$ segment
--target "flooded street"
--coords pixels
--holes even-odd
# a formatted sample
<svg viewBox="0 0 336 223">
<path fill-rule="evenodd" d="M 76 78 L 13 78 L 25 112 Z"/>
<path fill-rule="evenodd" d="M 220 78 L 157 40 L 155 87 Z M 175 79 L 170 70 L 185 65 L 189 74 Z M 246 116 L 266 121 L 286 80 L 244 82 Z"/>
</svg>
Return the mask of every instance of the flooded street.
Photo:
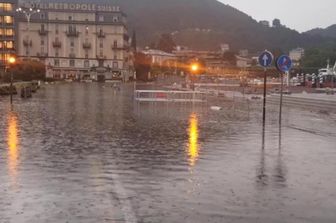
<svg viewBox="0 0 336 223">
<path fill-rule="evenodd" d="M 11 110 L 8 97 L 0 97 L 0 223 L 81 222 L 156 222 L 179 223 L 184 222 L 291 223 L 332 223 L 336 221 L 336 180 L 335 176 L 336 162 L 336 119 L 334 115 L 312 113 L 308 111 L 284 109 L 283 131 L 279 132 L 277 108 L 269 108 L 264 145 L 262 138 L 261 107 L 253 108 L 250 113 L 219 111 L 211 111 L 208 104 L 201 105 L 135 104 L 132 98 L 133 85 L 123 86 L 120 92 L 110 87 L 94 84 L 63 84 L 47 86 L 28 100 L 15 99 Z"/>
</svg>

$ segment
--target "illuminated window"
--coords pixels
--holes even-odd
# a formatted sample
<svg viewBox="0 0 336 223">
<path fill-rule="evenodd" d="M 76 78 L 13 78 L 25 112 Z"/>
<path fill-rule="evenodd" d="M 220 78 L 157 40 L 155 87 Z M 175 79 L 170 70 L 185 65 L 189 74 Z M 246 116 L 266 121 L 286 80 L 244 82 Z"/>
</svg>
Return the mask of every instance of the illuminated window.
<svg viewBox="0 0 336 223">
<path fill-rule="evenodd" d="M 7 3 L 0 3 L 0 11 L 5 11 L 6 12 L 13 11 L 13 4 Z"/>
<path fill-rule="evenodd" d="M 13 22 L 13 17 L 11 16 L 4 16 L 4 20 L 3 18 L 4 23 L 8 24 L 12 24 Z"/>
<path fill-rule="evenodd" d="M 6 29 L 6 31 L 5 35 L 8 36 L 13 36 L 14 34 L 14 30 L 12 29 Z"/>
<path fill-rule="evenodd" d="M 5 43 L 5 47 L 8 49 L 13 49 L 14 47 L 14 42 L 12 41 L 6 41 Z"/>
</svg>

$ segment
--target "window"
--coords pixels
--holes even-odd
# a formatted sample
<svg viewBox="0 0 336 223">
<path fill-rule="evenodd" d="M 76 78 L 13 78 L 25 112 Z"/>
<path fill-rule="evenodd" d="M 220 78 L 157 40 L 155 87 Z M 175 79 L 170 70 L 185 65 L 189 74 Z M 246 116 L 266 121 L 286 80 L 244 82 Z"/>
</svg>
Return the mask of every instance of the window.
<svg viewBox="0 0 336 223">
<path fill-rule="evenodd" d="M 54 66 L 59 67 L 60 66 L 60 62 L 59 59 L 54 59 Z"/>
<path fill-rule="evenodd" d="M 57 49 L 55 52 L 55 57 L 59 57 L 59 51 Z"/>
<path fill-rule="evenodd" d="M 114 69 L 118 69 L 118 62 L 114 61 L 113 63 L 113 67 Z"/>
<path fill-rule="evenodd" d="M 85 33 L 88 34 L 89 32 L 89 27 L 87 25 L 85 28 Z"/>
<path fill-rule="evenodd" d="M 114 54 L 114 60 L 117 60 L 118 58 L 116 54 Z"/>
<path fill-rule="evenodd" d="M 58 34 L 59 32 L 59 25 L 57 23 L 55 26 L 55 33 Z"/>
<path fill-rule="evenodd" d="M 73 47 L 74 47 L 74 40 L 71 40 L 70 42 L 70 46 Z"/>
<path fill-rule="evenodd" d="M 118 16 L 113 16 L 113 22 L 118 22 L 119 20 Z"/>
<path fill-rule="evenodd" d="M 43 13 L 40 14 L 40 19 L 45 19 L 45 14 Z"/>
<path fill-rule="evenodd" d="M 113 43 L 113 47 L 116 48 L 118 47 L 118 43 L 116 39 Z"/>
<path fill-rule="evenodd" d="M 44 39 L 41 39 L 41 45 L 43 46 L 45 43 Z"/>
<path fill-rule="evenodd" d="M 68 17 L 69 21 L 72 21 L 74 19 L 72 18 L 74 17 L 70 16 Z"/>
<path fill-rule="evenodd" d="M 84 62 L 84 66 L 85 68 L 89 68 L 90 66 L 89 60 L 85 60 Z"/>
<path fill-rule="evenodd" d="M 103 48 L 103 41 L 100 41 L 100 45 L 99 43 L 100 48 Z"/>
<path fill-rule="evenodd" d="M 6 12 L 13 11 L 13 4 L 7 3 L 0 3 L 0 11 L 5 11 Z"/>
<path fill-rule="evenodd" d="M 2 21 L 6 24 L 13 24 L 14 19 L 13 18 L 12 16 L 3 16 L 5 17 L 1 17 L 1 23 Z"/>
<path fill-rule="evenodd" d="M 99 15 L 99 19 L 98 17 L 99 22 L 103 22 L 104 20 L 104 16 L 103 15 Z"/>
<path fill-rule="evenodd" d="M 70 67 L 74 67 L 75 65 L 75 60 L 71 59 L 73 60 L 69 60 L 69 65 Z"/>
<path fill-rule="evenodd" d="M 44 31 L 45 29 L 45 25 L 43 24 L 41 24 L 41 30 Z"/>
</svg>

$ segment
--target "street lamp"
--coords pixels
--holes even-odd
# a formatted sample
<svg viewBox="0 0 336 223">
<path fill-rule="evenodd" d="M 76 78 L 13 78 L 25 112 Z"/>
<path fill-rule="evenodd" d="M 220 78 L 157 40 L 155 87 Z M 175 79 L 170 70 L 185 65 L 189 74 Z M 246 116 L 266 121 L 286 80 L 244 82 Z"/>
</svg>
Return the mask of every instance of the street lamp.
<svg viewBox="0 0 336 223">
<path fill-rule="evenodd" d="M 27 46 L 28 58 L 30 58 L 30 53 L 29 49 L 30 41 L 30 26 L 31 16 L 35 14 L 40 13 L 40 9 L 30 8 L 20 8 L 22 7 L 16 9 L 17 14 L 18 13 L 20 13 L 24 14 L 27 20 L 27 32 L 28 30 L 27 43 L 28 43 Z"/>
<path fill-rule="evenodd" d="M 12 105 L 13 101 L 13 72 L 11 69 L 10 73 L 11 77 L 10 75 L 10 102 Z M 16 62 L 16 58 L 12 56 L 11 55 L 8 59 L 8 62 L 10 66 L 13 66 Z"/>
</svg>

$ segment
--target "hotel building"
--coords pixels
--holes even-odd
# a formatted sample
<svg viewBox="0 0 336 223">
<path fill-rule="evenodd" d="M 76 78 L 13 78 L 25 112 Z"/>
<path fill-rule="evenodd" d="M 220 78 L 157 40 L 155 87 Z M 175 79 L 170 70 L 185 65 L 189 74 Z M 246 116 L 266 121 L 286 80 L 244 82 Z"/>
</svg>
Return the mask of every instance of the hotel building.
<svg viewBox="0 0 336 223">
<path fill-rule="evenodd" d="M 0 66 L 2 69 L 5 67 L 7 60 L 9 56 L 15 54 L 15 26 L 14 24 L 15 20 L 14 20 L 16 4 L 17 0 L 0 0 Z"/>
<path fill-rule="evenodd" d="M 127 26 L 126 15 L 122 12 L 118 6 L 110 5 L 82 4 L 66 2 L 64 3 L 41 2 L 33 6 L 41 11 L 31 16 L 30 24 L 28 18 L 22 13 L 17 14 L 17 28 L 19 34 L 17 38 L 17 54 L 20 59 L 37 59 L 43 62 L 46 66 L 46 76 L 50 78 L 59 79 L 94 79 L 99 81 L 117 79 L 127 81 L 133 74 L 130 58 L 129 41 Z M 31 7 L 31 5 L 23 4 L 22 9 Z"/>
</svg>

